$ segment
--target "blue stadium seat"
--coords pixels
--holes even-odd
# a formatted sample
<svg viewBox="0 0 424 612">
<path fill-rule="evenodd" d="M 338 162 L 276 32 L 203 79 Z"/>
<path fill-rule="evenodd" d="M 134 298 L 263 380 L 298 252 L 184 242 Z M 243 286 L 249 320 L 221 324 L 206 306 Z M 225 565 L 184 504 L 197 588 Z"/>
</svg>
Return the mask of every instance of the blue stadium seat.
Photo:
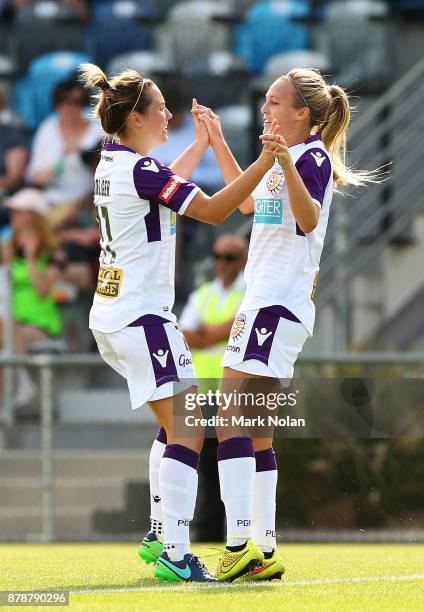
<svg viewBox="0 0 424 612">
<path fill-rule="evenodd" d="M 143 3 L 117 1 L 119 2 L 101 3 L 93 6 L 93 21 L 86 26 L 84 34 L 84 51 L 93 58 L 96 63 L 105 68 L 111 59 L 120 54 L 134 51 L 151 50 L 151 27 L 137 23 L 137 17 L 151 16 L 151 9 Z"/>
<path fill-rule="evenodd" d="M 81 53 L 67 52 L 57 52 L 37 57 L 30 65 L 27 75 L 16 83 L 14 89 L 14 99 L 16 109 L 29 129 L 35 129 L 43 119 L 53 112 L 52 95 L 54 89 L 57 84 L 71 76 L 78 68 L 81 63 L 90 61 L 89 57 Z"/>
<path fill-rule="evenodd" d="M 309 3 L 305 0 L 272 0 L 259 2 L 251 7 L 247 14 L 245 22 L 236 29 L 235 36 L 235 52 L 245 60 L 251 70 L 255 72 L 261 72 L 268 58 L 278 53 L 304 49 L 308 47 L 308 31 L 304 24 L 291 21 L 296 17 L 305 17 L 309 15 Z"/>
</svg>

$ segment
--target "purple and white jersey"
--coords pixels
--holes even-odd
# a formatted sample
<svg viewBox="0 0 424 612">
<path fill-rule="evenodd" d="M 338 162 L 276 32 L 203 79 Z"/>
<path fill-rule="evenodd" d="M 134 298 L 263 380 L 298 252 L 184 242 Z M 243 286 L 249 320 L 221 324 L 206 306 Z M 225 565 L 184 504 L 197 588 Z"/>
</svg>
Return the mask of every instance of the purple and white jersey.
<svg viewBox="0 0 424 612">
<path fill-rule="evenodd" d="M 196 185 L 179 177 L 157 160 L 149 157 L 143 157 L 136 152 L 122 145 L 108 143 L 102 152 L 100 161 L 95 174 L 95 192 L 94 201 L 100 232 L 101 255 L 98 282 L 90 315 L 89 328 L 107 333 L 118 331 L 145 314 L 156 314 L 173 321 L 174 285 L 176 227 L 176 214 L 183 214 L 199 189 Z"/>
<path fill-rule="evenodd" d="M 283 171 L 277 161 L 253 192 L 255 206 L 253 226 L 247 264 L 245 269 L 246 291 L 244 299 L 240 307 L 240 311 L 254 310 L 274 305 L 282 305 L 291 311 L 303 324 L 312 336 L 315 316 L 315 308 L 313 302 L 313 293 L 327 227 L 333 191 L 333 173 L 330 159 L 323 143 L 318 136 L 311 136 L 307 141 L 289 148 L 290 153 L 298 171 L 313 200 L 320 209 L 318 226 L 306 236 L 298 226 L 291 210 Z"/>
</svg>

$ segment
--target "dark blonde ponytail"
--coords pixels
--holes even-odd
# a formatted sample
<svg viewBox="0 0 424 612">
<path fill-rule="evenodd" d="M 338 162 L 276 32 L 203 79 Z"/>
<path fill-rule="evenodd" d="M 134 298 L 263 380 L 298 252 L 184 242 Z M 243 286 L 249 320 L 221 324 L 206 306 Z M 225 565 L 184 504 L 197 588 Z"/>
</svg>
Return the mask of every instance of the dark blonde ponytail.
<svg viewBox="0 0 424 612">
<path fill-rule="evenodd" d="M 144 114 L 147 110 L 151 100 L 148 94 L 149 87 L 154 84 L 152 80 L 146 79 L 135 70 L 126 70 L 108 80 L 106 75 L 101 68 L 93 64 L 80 64 L 80 79 L 85 86 L 97 88 L 102 91 L 97 97 L 97 102 L 94 112 L 94 116 L 99 118 L 105 132 L 111 136 L 119 135 L 125 130 L 126 122 L 129 114 L 134 111 Z"/>
</svg>

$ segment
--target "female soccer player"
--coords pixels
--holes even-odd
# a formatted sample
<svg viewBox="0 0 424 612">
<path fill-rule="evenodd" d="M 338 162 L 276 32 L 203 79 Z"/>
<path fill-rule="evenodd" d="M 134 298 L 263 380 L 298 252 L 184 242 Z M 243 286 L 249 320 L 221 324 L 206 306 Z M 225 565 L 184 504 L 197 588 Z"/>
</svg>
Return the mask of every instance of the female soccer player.
<svg viewBox="0 0 424 612">
<path fill-rule="evenodd" d="M 158 440 L 149 473 L 159 484 L 155 502 L 162 503 L 165 547 L 153 545 L 160 528 L 144 543 L 156 560 L 155 575 L 163 580 L 182 581 L 215 581 L 200 561 L 189 552 L 189 522 L 193 516 L 197 487 L 197 466 L 202 443 L 202 432 L 189 431 L 186 435 L 173 435 L 173 396 L 192 390 L 194 375 L 190 352 L 178 327 L 172 310 L 174 299 L 175 214 L 185 214 L 198 220 L 213 224 L 220 223 L 246 199 L 273 164 L 275 155 L 284 151 L 282 146 L 267 140 L 258 159 L 230 185 L 210 198 L 188 179 L 209 144 L 208 130 L 196 119 L 197 140 L 168 168 L 149 156 L 149 150 L 167 140 L 167 123 L 171 117 L 159 88 L 150 80 L 131 70 L 125 71 L 108 81 L 101 69 L 91 64 L 83 64 L 81 70 L 84 82 L 101 90 L 95 114 L 100 118 L 104 132 L 118 140 L 105 146 L 95 174 L 95 203 L 100 231 L 101 256 L 98 282 L 90 317 L 90 324 L 101 355 L 107 363 L 127 379 L 133 410 L 147 402 L 166 433 L 167 443 L 162 456 L 163 444 Z"/>
<path fill-rule="evenodd" d="M 270 384 L 275 384 L 275 379 L 291 380 L 297 357 L 307 337 L 312 335 L 315 315 L 313 297 L 328 220 L 334 185 L 361 185 L 374 180 L 372 173 L 351 170 L 345 165 L 344 156 L 347 129 L 350 121 L 349 100 L 344 90 L 335 85 L 328 85 L 319 73 L 312 70 L 294 69 L 270 85 L 263 108 L 264 132 L 270 131 L 272 122 L 278 122 L 278 140 L 284 147 L 273 166 L 250 196 L 239 206 L 242 212 L 255 214 L 245 275 L 247 287 L 244 299 L 236 316 L 222 364 L 225 368 L 223 390 L 231 391 L 240 386 L 240 378 L 268 378 Z M 228 429 L 219 431 L 218 461 L 222 499 L 226 508 L 227 524 L 227 548 L 219 562 L 215 574 L 219 580 L 262 580 L 281 578 L 284 568 L 276 549 L 275 514 L 277 468 L 271 437 L 237 437 Z M 193 112 L 207 125 L 211 142 L 226 183 L 236 180 L 241 172 L 222 135 L 218 117 L 209 109 L 201 107 Z M 270 136 L 265 134 L 261 138 L 265 143 Z"/>
</svg>

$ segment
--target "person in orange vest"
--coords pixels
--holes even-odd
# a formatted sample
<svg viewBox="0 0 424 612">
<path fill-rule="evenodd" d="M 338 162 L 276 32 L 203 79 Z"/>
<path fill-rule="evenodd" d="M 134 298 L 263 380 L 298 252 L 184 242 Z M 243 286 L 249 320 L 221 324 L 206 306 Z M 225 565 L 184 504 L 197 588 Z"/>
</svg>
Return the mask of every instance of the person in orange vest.
<svg viewBox="0 0 424 612">
<path fill-rule="evenodd" d="M 243 298 L 245 289 L 243 274 L 246 259 L 248 243 L 242 236 L 226 234 L 218 237 L 213 246 L 214 269 L 215 279 L 202 285 L 190 295 L 188 302 L 181 315 L 179 323 L 185 337 L 192 351 L 194 369 L 198 378 L 200 392 L 217 389 L 220 383 L 222 372 L 221 362 L 225 349 L 234 317 Z M 223 536 L 224 518 L 224 510 L 220 497 L 220 492 L 216 458 L 217 440 L 209 438 L 205 440 L 200 460 L 199 471 L 199 480 L 206 486 L 199 486 L 198 510 L 196 524 L 197 540 L 204 541 L 221 540 Z"/>
</svg>

